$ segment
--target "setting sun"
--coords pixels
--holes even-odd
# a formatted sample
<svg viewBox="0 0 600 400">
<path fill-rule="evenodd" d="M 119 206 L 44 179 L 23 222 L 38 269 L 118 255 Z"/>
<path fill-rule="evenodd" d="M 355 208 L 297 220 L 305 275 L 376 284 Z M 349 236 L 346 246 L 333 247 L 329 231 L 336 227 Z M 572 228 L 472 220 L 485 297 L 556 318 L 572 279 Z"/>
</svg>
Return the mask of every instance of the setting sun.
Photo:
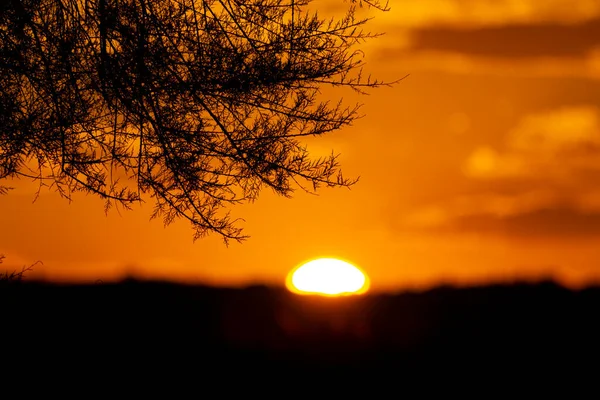
<svg viewBox="0 0 600 400">
<path fill-rule="evenodd" d="M 347 262 L 333 258 L 320 258 L 303 264 L 291 271 L 286 280 L 286 286 L 293 292 L 300 294 L 315 294 L 331 296 L 358 294 L 362 294 L 368 290 L 369 283 L 367 275 L 357 267 Z"/>
</svg>

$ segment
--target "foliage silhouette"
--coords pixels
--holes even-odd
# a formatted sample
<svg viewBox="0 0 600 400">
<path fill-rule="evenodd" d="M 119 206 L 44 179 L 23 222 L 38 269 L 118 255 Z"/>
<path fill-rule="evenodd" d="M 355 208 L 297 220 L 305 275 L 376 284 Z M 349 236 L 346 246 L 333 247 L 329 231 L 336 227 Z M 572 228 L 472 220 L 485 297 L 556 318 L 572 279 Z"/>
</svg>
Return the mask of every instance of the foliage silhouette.
<svg viewBox="0 0 600 400">
<path fill-rule="evenodd" d="M 362 52 L 354 47 L 377 35 L 361 30 L 370 19 L 357 16 L 356 9 L 364 4 L 385 11 L 388 7 L 375 1 L 351 0 L 343 18 L 326 20 L 307 10 L 308 0 L 7 0 L 0 9 L 0 178 L 30 177 L 70 199 L 73 192 L 82 191 L 103 197 L 106 210 L 116 204 L 127 208 L 149 196 L 155 202 L 152 218 L 161 216 L 166 226 L 178 218 L 188 219 L 194 230 L 194 240 L 215 231 L 226 241 L 247 238 L 230 214 L 230 206 L 255 199 L 265 186 L 288 198 L 297 187 L 313 192 L 323 186 L 351 186 L 356 180 L 342 177 L 337 155 L 313 160 L 301 139 L 337 130 L 358 118 L 359 105 L 348 106 L 319 99 L 321 86 L 345 86 L 358 91 L 390 84 L 362 76 Z M 0 195 L 9 189 L 0 186 Z"/>
<path fill-rule="evenodd" d="M 20 283 L 23 279 L 26 272 L 32 271 L 34 266 L 38 264 L 42 264 L 41 261 L 37 261 L 37 262 L 27 267 L 23 266 L 19 272 L 15 270 L 12 272 L 0 272 L 0 286 L 13 283 Z M 0 254 L 0 266 L 6 257 L 4 254 Z"/>
</svg>

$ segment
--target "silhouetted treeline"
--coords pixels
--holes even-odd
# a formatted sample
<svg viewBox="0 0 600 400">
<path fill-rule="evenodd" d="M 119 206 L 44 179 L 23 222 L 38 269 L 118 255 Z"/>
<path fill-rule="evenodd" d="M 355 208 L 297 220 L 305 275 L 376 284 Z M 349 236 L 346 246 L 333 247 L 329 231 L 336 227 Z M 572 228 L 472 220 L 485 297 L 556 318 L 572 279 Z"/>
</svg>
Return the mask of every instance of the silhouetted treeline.
<svg viewBox="0 0 600 400">
<path fill-rule="evenodd" d="M 299 376 L 310 376 L 318 380 L 341 372 L 344 380 L 377 381 L 389 377 L 405 388 L 418 386 L 416 382 L 445 378 L 468 379 L 504 386 L 513 384 L 515 379 L 530 382 L 535 379 L 550 380 L 568 373 L 594 374 L 600 353 L 600 329 L 597 324 L 600 296 L 600 288 L 572 291 L 552 283 L 505 285 L 460 289 L 445 287 L 422 292 L 331 298 L 297 296 L 282 289 L 257 286 L 239 290 L 177 285 L 168 283 L 127 281 L 119 284 L 67 286 L 26 283 L 0 288 L 3 311 L 3 343 L 13 343 L 3 352 L 12 367 L 19 365 L 27 371 L 32 365 L 48 374 L 57 373 L 58 361 L 72 374 L 98 377 L 103 371 L 148 381 L 160 377 L 204 376 L 208 372 L 219 375 L 256 374 L 291 382 Z"/>
</svg>

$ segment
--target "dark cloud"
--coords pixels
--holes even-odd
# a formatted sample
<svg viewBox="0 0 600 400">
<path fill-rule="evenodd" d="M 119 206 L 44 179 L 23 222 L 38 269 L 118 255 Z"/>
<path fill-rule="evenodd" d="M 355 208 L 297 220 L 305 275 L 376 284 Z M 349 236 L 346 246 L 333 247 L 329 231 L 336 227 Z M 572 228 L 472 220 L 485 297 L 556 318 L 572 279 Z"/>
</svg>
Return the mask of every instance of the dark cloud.
<svg viewBox="0 0 600 400">
<path fill-rule="evenodd" d="M 495 26 L 472 28 L 446 27 L 425 27 L 414 30 L 411 34 L 411 50 L 440 51 L 461 53 L 470 55 L 512 58 L 553 57 L 577 57 L 584 56 L 596 47 L 600 47 L 600 18 L 579 24 L 563 24 L 549 23 Z"/>
<path fill-rule="evenodd" d="M 578 238 L 596 236 L 600 236 L 600 213 L 581 211 L 568 206 L 558 206 L 560 207 L 542 209 L 506 216 L 502 216 L 490 214 L 483 214 L 463 216 L 449 222 L 448 228 L 458 231 L 479 232 L 489 234 L 499 234 L 505 237 L 535 237 L 542 238 L 547 237 Z"/>
</svg>

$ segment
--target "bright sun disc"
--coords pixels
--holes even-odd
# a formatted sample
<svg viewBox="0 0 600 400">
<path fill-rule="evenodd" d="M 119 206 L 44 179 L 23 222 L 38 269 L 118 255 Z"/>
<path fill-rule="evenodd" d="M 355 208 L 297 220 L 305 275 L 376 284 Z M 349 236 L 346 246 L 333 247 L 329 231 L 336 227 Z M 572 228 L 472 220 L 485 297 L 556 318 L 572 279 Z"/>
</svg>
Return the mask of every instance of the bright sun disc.
<svg viewBox="0 0 600 400">
<path fill-rule="evenodd" d="M 361 294 L 367 291 L 369 284 L 366 274 L 358 268 L 347 262 L 333 258 L 320 258 L 301 265 L 290 272 L 286 280 L 286 286 L 293 292 L 300 294 L 316 294 L 332 296 L 355 294 Z"/>
</svg>

